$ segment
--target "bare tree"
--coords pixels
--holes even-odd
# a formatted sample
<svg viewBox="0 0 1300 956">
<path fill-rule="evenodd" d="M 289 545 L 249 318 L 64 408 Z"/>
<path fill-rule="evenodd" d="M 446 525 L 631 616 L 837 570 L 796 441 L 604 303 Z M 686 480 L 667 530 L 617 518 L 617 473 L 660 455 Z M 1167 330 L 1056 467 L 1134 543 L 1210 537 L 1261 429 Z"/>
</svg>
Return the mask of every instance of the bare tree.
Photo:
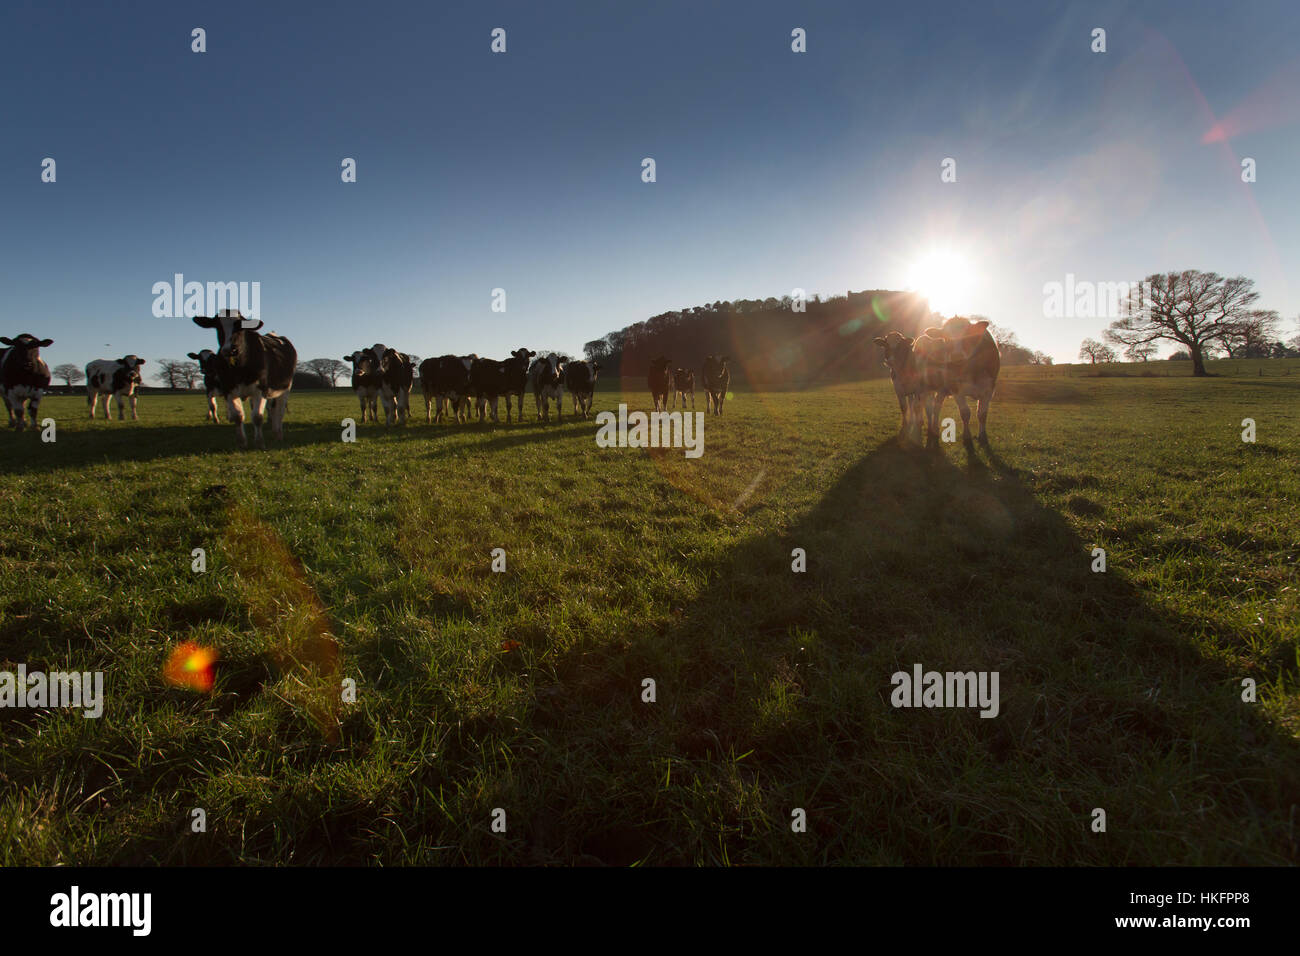
<svg viewBox="0 0 1300 956">
<path fill-rule="evenodd" d="M 1258 298 L 1253 281 L 1241 276 L 1228 279 L 1214 272 L 1186 271 L 1151 275 L 1131 291 L 1120 318 L 1113 322 L 1105 334 L 1107 341 L 1127 347 L 1135 344 L 1163 340 L 1179 342 L 1186 347 L 1191 357 L 1194 376 L 1208 375 L 1203 361 L 1251 315 L 1253 304 Z"/>
<path fill-rule="evenodd" d="M 1271 348 L 1271 343 L 1279 339 L 1281 332 L 1281 316 L 1277 311 L 1267 310 L 1253 310 L 1239 321 L 1235 323 L 1221 340 L 1229 358 L 1250 358 L 1267 357 Z"/>
<path fill-rule="evenodd" d="M 199 365 L 195 362 L 164 359 L 159 362 L 158 371 L 154 374 L 157 380 L 164 383 L 170 388 L 176 389 L 183 388 L 193 389 L 202 374 Z"/>
<path fill-rule="evenodd" d="M 1158 346 L 1153 342 L 1135 342 L 1124 349 L 1124 356 L 1131 361 L 1136 362 L 1147 362 L 1158 350 Z"/>
<path fill-rule="evenodd" d="M 1113 362 L 1117 359 L 1115 351 L 1109 347 L 1091 338 L 1082 341 L 1078 357 L 1088 359 L 1093 366 L 1099 362 Z"/>
<path fill-rule="evenodd" d="M 313 373 L 331 388 L 336 387 L 337 379 L 351 368 L 348 364 L 339 360 L 330 358 L 316 358 L 301 364 L 303 367 Z"/>
<path fill-rule="evenodd" d="M 83 381 L 85 378 L 83 371 L 74 364 L 70 363 L 65 363 L 55 367 L 52 371 L 53 375 L 63 379 L 66 385 L 70 387 Z"/>
<path fill-rule="evenodd" d="M 188 389 L 195 389 L 201 376 L 201 369 L 198 363 L 191 361 L 178 362 L 177 374 L 180 381 L 184 382 L 184 387 Z"/>
</svg>

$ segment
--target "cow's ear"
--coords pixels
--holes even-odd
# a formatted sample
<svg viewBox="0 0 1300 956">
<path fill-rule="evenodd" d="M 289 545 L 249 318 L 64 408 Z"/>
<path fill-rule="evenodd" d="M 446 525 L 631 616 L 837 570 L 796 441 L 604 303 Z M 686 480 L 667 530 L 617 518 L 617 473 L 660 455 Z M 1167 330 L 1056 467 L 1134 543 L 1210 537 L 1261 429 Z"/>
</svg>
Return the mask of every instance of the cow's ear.
<svg viewBox="0 0 1300 956">
<path fill-rule="evenodd" d="M 262 320 L 257 321 L 256 325 L 249 325 L 246 318 L 240 327 L 247 331 L 256 331 L 263 327 L 264 324 Z"/>
<path fill-rule="evenodd" d="M 973 323 L 972 324 L 973 327 L 980 330 L 987 330 L 990 323 L 989 320 L 981 320 Z"/>
<path fill-rule="evenodd" d="M 146 364 L 146 360 L 142 359 L 137 359 L 137 365 L 141 365 Z"/>
<path fill-rule="evenodd" d="M 215 328 L 217 325 L 217 320 L 211 317 L 199 316 L 194 316 L 192 320 L 196 325 L 205 328 Z"/>
<path fill-rule="evenodd" d="M 530 358 L 536 356 L 537 352 L 531 350 L 527 352 Z"/>
<path fill-rule="evenodd" d="M 0 343 L 9 346 L 13 345 L 13 340 L 6 336 L 0 336 Z"/>
<path fill-rule="evenodd" d="M 885 338 L 881 337 L 875 337 L 873 340 L 874 344 L 883 347 L 887 347 L 887 342 Z"/>
<path fill-rule="evenodd" d="M 39 347 L 47 347 L 53 344 L 53 339 L 43 339 L 38 341 Z"/>
<path fill-rule="evenodd" d="M 187 353 L 187 357 L 193 359 L 198 360 L 201 358 L 198 354 L 190 352 L 191 353 Z"/>
<path fill-rule="evenodd" d="M 603 367 L 598 363 L 593 363 L 592 367 L 594 371 L 595 370 L 599 370 Z"/>
</svg>

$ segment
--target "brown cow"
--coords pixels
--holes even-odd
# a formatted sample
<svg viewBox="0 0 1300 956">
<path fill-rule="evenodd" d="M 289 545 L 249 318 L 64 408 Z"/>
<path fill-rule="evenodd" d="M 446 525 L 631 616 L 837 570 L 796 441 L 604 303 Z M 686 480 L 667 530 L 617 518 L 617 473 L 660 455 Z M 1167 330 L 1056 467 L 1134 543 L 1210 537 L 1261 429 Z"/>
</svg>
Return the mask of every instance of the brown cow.
<svg viewBox="0 0 1300 956">
<path fill-rule="evenodd" d="M 947 394 L 953 395 L 960 411 L 963 423 L 963 441 L 968 443 L 972 440 L 969 426 L 970 410 L 967 399 L 976 398 L 979 429 L 978 437 L 981 442 L 987 442 L 986 421 L 1000 368 L 1000 356 L 997 345 L 988 330 L 989 321 L 985 320 L 973 322 L 963 317 L 953 317 L 946 321 L 939 332 L 947 345 L 941 383 L 936 383 L 934 417 L 936 421 Z"/>
<path fill-rule="evenodd" d="M 914 339 L 892 330 L 887 336 L 874 338 L 874 343 L 883 349 L 885 366 L 889 368 L 900 411 L 901 419 L 899 435 L 900 440 L 906 440 L 911 426 L 916 419 L 918 405 L 920 398 L 920 378 L 913 362 L 912 348 Z"/>
</svg>

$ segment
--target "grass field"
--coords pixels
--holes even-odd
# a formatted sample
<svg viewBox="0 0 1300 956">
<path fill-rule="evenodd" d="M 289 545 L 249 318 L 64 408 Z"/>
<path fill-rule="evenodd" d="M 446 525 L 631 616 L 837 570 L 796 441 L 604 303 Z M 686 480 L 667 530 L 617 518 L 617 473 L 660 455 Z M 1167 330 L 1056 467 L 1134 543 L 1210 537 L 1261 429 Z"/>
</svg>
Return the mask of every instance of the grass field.
<svg viewBox="0 0 1300 956">
<path fill-rule="evenodd" d="M 595 447 L 593 422 L 533 423 L 490 426 L 424 426 L 393 429 L 365 424 L 355 445 L 341 442 L 339 420 L 357 413 L 349 392 L 294 395 L 285 450 L 236 453 L 231 426 L 205 425 L 200 397 L 145 395 L 139 423 L 84 421 L 84 398 L 48 398 L 40 411 L 58 422 L 54 444 L 33 433 L 0 435 L 0 669 L 104 671 L 106 704 L 100 720 L 65 710 L 0 709 L 0 863 L 515 864 L 1281 864 L 1300 860 L 1300 366 L 1225 364 L 1226 377 L 1091 377 L 1086 370 L 1007 369 L 992 410 L 989 448 L 902 449 L 896 441 L 897 408 L 886 380 L 800 391 L 739 392 L 705 428 L 705 455 Z M 998 671 L 1002 711 L 892 708 L 890 674 L 925 669 Z M 184 639 L 215 647 L 221 656 L 211 695 L 167 686 L 160 676 L 170 649 Z M 356 680 L 357 703 L 339 702 L 341 679 Z M 807 833 L 791 832 L 792 809 L 807 810 Z M 1093 547 L 1106 549 L 1107 572 L 1091 572 Z M 206 549 L 207 572 L 191 571 L 191 549 Z M 1242 679 L 1258 682 L 1258 702 L 1242 702 Z M 793 548 L 806 549 L 807 572 L 791 572 Z M 207 832 L 191 832 L 191 809 L 206 811 Z M 506 550 L 506 572 L 491 571 L 491 549 Z M 1256 420 L 1257 442 L 1242 442 L 1242 419 Z M 506 833 L 490 829 L 494 807 L 506 810 Z M 615 408 L 621 394 L 604 390 L 595 409 Z M 1106 810 L 1106 832 L 1092 832 L 1093 808 Z M 641 701 L 645 677 L 656 680 L 656 702 Z M 638 387 L 625 400 L 644 409 L 649 397 Z"/>
</svg>

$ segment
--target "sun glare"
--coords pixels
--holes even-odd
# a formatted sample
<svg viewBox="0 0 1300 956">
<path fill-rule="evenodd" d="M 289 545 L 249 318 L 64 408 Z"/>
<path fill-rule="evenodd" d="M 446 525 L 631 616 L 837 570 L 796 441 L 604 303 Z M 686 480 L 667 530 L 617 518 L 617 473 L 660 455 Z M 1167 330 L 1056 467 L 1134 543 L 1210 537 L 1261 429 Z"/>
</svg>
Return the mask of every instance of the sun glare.
<svg viewBox="0 0 1300 956">
<path fill-rule="evenodd" d="M 962 255 L 949 249 L 935 248 L 925 253 L 914 262 L 908 274 L 907 283 L 908 288 L 919 293 L 927 298 L 933 311 L 952 316 L 970 308 L 968 298 L 973 285 L 974 274 L 967 259 Z"/>
</svg>

